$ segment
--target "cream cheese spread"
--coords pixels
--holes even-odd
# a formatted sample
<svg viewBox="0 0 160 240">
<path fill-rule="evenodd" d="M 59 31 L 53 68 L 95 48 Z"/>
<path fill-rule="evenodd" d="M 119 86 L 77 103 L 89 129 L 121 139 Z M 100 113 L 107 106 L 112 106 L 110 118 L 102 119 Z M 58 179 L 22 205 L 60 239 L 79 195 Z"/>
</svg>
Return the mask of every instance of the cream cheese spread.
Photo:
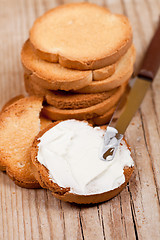
<svg viewBox="0 0 160 240">
<path fill-rule="evenodd" d="M 43 134 L 43 135 L 40 139 L 39 148 L 37 156 L 37 160 L 49 170 L 49 178 L 63 188 L 70 187 L 70 192 L 81 195 L 85 195 L 98 194 L 115 189 L 125 182 L 125 177 L 123 171 L 124 167 L 126 166 L 130 167 L 134 165 L 130 152 L 124 141 L 120 144 L 112 161 L 100 161 L 100 155 L 103 145 L 103 140 L 105 131 L 98 127 L 94 128 L 90 126 L 86 122 L 73 120 L 67 120 L 61 122 Z"/>
</svg>

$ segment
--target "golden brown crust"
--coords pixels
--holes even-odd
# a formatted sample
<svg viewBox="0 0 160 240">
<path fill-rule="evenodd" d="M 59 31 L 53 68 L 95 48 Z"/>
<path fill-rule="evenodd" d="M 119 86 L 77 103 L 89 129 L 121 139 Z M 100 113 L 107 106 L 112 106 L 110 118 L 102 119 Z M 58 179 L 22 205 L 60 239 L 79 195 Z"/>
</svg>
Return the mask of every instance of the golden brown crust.
<svg viewBox="0 0 160 240">
<path fill-rule="evenodd" d="M 20 187 L 25 188 L 32 189 L 41 188 L 40 184 L 39 183 L 37 179 L 36 181 L 36 177 L 34 181 L 32 178 L 32 182 L 30 178 L 28 182 L 25 180 L 23 181 L 24 176 L 21 177 L 21 179 L 18 179 L 15 177 L 17 173 L 12 173 L 14 172 L 9 170 L 11 169 L 7 168 L 5 169 L 7 170 L 5 170 L 10 179 L 17 185 Z"/>
<path fill-rule="evenodd" d="M 97 69 L 93 71 L 93 79 L 94 81 L 98 81 L 103 80 L 109 77 L 114 74 L 114 73 L 116 69 L 117 63 L 114 63 L 114 64 L 107 66 L 103 68 Z"/>
<path fill-rule="evenodd" d="M 107 66 L 109 66 L 117 62 L 120 58 L 121 57 L 126 54 L 127 50 L 131 47 L 132 43 L 132 35 L 119 49 L 110 55 L 106 57 L 96 60 L 96 61 L 94 60 L 86 62 L 80 62 L 71 60 L 73 59 L 68 59 L 63 56 L 59 56 L 59 62 L 63 67 L 71 69 L 84 70 L 94 70 L 106 67 Z"/>
<path fill-rule="evenodd" d="M 110 90 L 119 86 L 132 74 L 133 70 L 133 64 L 135 57 L 135 50 L 133 46 L 129 49 L 125 55 L 115 64 L 93 71 L 82 71 L 72 70 L 64 68 L 58 64 L 53 63 L 49 63 L 38 58 L 33 52 L 30 47 L 28 40 L 24 45 L 21 54 L 21 58 L 24 68 L 25 72 L 29 75 L 33 82 L 34 82 L 46 89 L 55 90 L 63 90 L 67 91 L 72 90 L 80 92 L 88 93 L 92 93 L 92 88 L 94 88 L 93 92 L 101 92 Z M 97 81 L 91 81 L 95 79 Z"/>
<path fill-rule="evenodd" d="M 25 72 L 26 72 L 31 75 L 35 78 L 42 79 L 39 81 L 46 85 L 44 86 L 48 88 L 52 84 L 52 88 L 56 90 L 58 87 L 63 90 L 68 90 L 73 89 L 75 90 L 83 87 L 87 85 L 93 80 L 97 81 L 105 79 L 110 76 L 115 72 L 115 68 L 116 64 L 113 64 L 100 69 L 98 69 L 92 72 L 93 71 L 79 71 L 67 69 L 62 67 L 57 63 L 50 63 L 40 59 L 36 56 L 31 47 L 29 41 L 26 41 L 23 46 L 21 53 L 21 58 L 24 68 Z"/>
<path fill-rule="evenodd" d="M 59 90 L 57 89 L 69 91 L 70 90 L 76 90 L 83 87 L 88 85 L 92 80 L 92 71 L 81 71 L 69 69 L 62 67 L 60 64 L 56 63 L 50 63 L 41 59 L 36 55 L 32 49 L 32 48 L 30 43 L 28 39 L 24 44 L 21 53 L 21 60 L 24 67 L 25 71 L 29 71 L 32 76 L 37 79 L 38 82 L 46 88 L 54 90 Z"/>
<path fill-rule="evenodd" d="M 24 98 L 24 95 L 18 95 L 12 98 L 7 102 L 5 104 L 2 108 L 1 112 L 3 111 L 12 104 L 19 100 L 20 99 Z M 41 130 L 45 128 L 50 124 L 53 122 L 49 119 L 47 118 L 45 118 L 41 113 L 40 115 L 40 120 Z M 35 94 L 31 94 L 31 96 L 33 95 L 37 95 Z M 0 165 L 0 170 L 2 169 Z"/>
<path fill-rule="evenodd" d="M 42 107 L 42 98 L 37 97 L 33 96 L 25 99 L 22 95 L 13 98 L 8 102 L 7 102 L 3 108 L 3 110 L 0 114 L 0 134 L 1 132 L 0 141 L 0 170 L 5 171 L 12 180 L 19 186 L 27 188 L 40 188 L 39 182 L 35 178 L 33 174 L 31 161 L 30 158 L 30 147 L 32 144 L 34 138 L 39 131 L 40 126 L 39 115 L 40 111 Z M 51 121 L 47 119 L 41 117 L 41 127 L 46 127 Z"/>
<path fill-rule="evenodd" d="M 63 66 L 69 68 L 84 70 L 93 69 L 97 69 L 111 64 L 117 61 L 127 50 L 131 46 L 132 40 L 132 32 L 131 27 L 128 20 L 125 16 L 111 14 L 106 8 L 100 7 L 96 5 L 87 3 L 80 3 L 76 4 L 74 3 L 72 4 L 66 4 L 54 9 L 52 9 L 36 20 L 30 32 L 30 40 L 34 47 L 37 55 L 42 59 L 52 62 L 58 62 Z M 56 39 L 56 44 L 55 53 L 52 46 L 50 46 L 49 36 L 47 39 L 47 34 L 49 35 L 54 34 L 54 27 L 52 30 L 52 34 L 50 28 L 48 31 L 48 26 L 55 16 L 55 19 L 60 18 L 63 22 L 63 15 L 64 17 L 64 25 L 70 22 L 71 17 L 72 19 L 72 12 L 78 11 L 82 9 L 83 14 L 79 13 L 77 15 L 79 19 L 78 28 L 80 32 L 79 45 L 74 45 L 77 41 L 73 34 L 73 30 L 77 23 L 75 16 L 73 16 L 74 22 L 71 22 L 70 29 L 68 26 L 66 33 L 65 38 L 70 40 L 70 42 L 67 41 L 66 45 L 61 46 L 61 38 L 58 34 L 59 39 Z M 90 41 L 90 37 L 93 33 L 95 38 L 96 31 L 93 29 L 99 29 L 100 33 L 105 33 L 97 35 L 99 38 L 97 47 L 100 49 L 95 49 L 94 41 Z M 112 27 L 113 21 L 117 28 L 119 25 L 120 32 L 119 36 L 114 36 L 119 33 L 111 27 L 109 28 L 113 30 L 109 33 L 106 28 L 110 23 Z M 71 50 L 75 52 L 74 46 L 76 50 L 79 49 L 79 55 L 74 56 Z M 109 43 L 108 39 L 110 39 L 113 38 L 112 44 L 110 44 L 110 48 L 105 48 Z M 45 40 L 43 41 L 38 37 L 45 34 Z M 106 22 L 106 15 L 109 15 L 108 20 L 108 25 Z M 68 17 L 66 16 L 68 11 L 72 11 L 71 12 Z M 84 26 L 88 27 L 88 31 L 84 30 Z M 97 11 L 98 16 L 99 16 L 97 20 L 95 17 Z M 87 14 L 84 15 L 84 10 L 87 9 Z M 84 19 L 83 27 L 82 29 L 80 23 L 83 22 Z M 87 41 L 88 42 L 84 41 L 84 36 L 87 37 Z M 89 54 L 89 48 L 94 54 Z M 45 33 L 40 29 L 44 29 L 45 25 Z M 68 33 L 73 36 L 68 37 Z M 83 52 L 85 53 L 85 57 L 83 57 Z M 94 13 L 90 12 L 94 9 Z M 104 34 L 107 32 L 109 36 Z M 89 17 L 87 22 L 86 17 Z M 92 23 L 94 25 L 92 28 Z M 104 44 L 104 39 L 106 41 Z M 72 49 L 68 47 L 71 46 Z M 86 52 L 88 53 L 86 57 Z M 68 52 L 66 49 L 67 46 Z M 50 49 L 52 48 L 52 52 Z M 96 22 L 92 21 L 95 20 Z"/>
<path fill-rule="evenodd" d="M 91 119 L 87 120 L 94 125 L 100 126 L 103 125 L 108 124 L 116 108 L 116 106 L 115 106 L 112 108 L 104 114 L 95 118 Z"/>
<path fill-rule="evenodd" d="M 40 120 L 41 130 L 42 130 L 52 123 L 52 120 L 49 119 L 45 117 L 41 114 L 40 115 Z"/>
<path fill-rule="evenodd" d="M 43 115 L 53 120 L 62 120 L 71 119 L 73 118 L 79 120 L 85 120 L 95 118 L 104 114 L 114 106 L 115 106 L 118 101 L 125 90 L 126 84 L 123 84 L 116 92 L 116 93 L 112 95 L 112 96 L 100 103 L 87 108 L 75 109 L 59 109 L 54 107 L 50 105 L 44 105 L 43 109 L 42 110 Z"/>
<path fill-rule="evenodd" d="M 40 122 L 39 121 L 39 113 L 42 107 L 42 99 L 37 97 L 31 97 L 27 98 L 22 98 L 15 102 L 11 101 L 12 104 L 8 106 L 1 112 L 0 117 L 0 165 L 3 170 L 6 170 L 7 174 L 20 186 L 25 187 L 37 188 L 39 185 L 32 172 L 31 167 L 30 157 L 29 150 L 32 144 L 34 138 L 37 133 L 38 135 Z M 34 118 L 34 123 L 32 122 Z"/>
<path fill-rule="evenodd" d="M 7 102 L 5 104 L 2 108 L 1 112 L 5 110 L 3 109 L 5 109 L 13 103 L 19 100 L 20 99 L 24 98 L 24 95 L 19 95 L 17 96 L 16 96 L 12 98 Z"/>
<path fill-rule="evenodd" d="M 24 83 L 26 92 L 30 95 L 40 96 L 44 98 L 45 98 L 45 96 L 49 93 L 47 92 L 51 91 L 44 88 L 40 85 L 36 83 L 33 80 L 32 82 L 31 76 L 30 74 L 24 73 Z"/>
<path fill-rule="evenodd" d="M 134 46 L 132 44 L 132 46 L 127 52 L 119 61 L 117 64 L 116 70 L 113 75 L 112 75 L 106 79 L 99 81 L 93 81 L 87 86 L 81 89 L 76 90 L 75 92 L 82 93 L 94 93 L 106 91 L 109 91 L 120 86 L 130 78 L 133 72 L 133 67 L 135 60 L 135 56 L 136 54 Z"/>
<path fill-rule="evenodd" d="M 0 171 L 6 171 L 6 167 L 4 166 L 0 166 Z"/>
<path fill-rule="evenodd" d="M 92 80 L 96 81 L 105 79 L 110 76 L 115 72 L 116 64 L 116 63 L 96 70 L 88 71 L 83 71 L 77 70 L 79 71 L 64 68 L 57 63 L 51 63 L 43 60 L 38 57 L 35 53 L 31 46 L 31 44 L 29 40 L 27 40 L 24 44 L 21 53 L 21 59 L 23 64 L 25 68 L 32 72 L 39 77 L 53 80 L 53 82 L 57 80 L 61 82 L 66 81 L 72 84 L 73 79 L 74 80 L 81 81 L 81 79 L 85 78 L 90 75 L 91 72 L 92 74 Z M 60 70 L 59 71 L 59 72 L 56 71 Z"/>
<path fill-rule="evenodd" d="M 8 107 L 12 104 L 18 100 L 22 98 L 24 98 L 24 96 L 23 95 L 19 95 L 17 96 L 16 96 L 7 101 L 2 108 L 0 112 L 0 114 Z M 3 164 L 1 161 L 0 170 L 1 171 L 6 171 L 6 166 L 3 166 Z"/>
<path fill-rule="evenodd" d="M 86 108 L 97 104 L 102 102 L 113 95 L 118 91 L 118 88 L 110 91 L 100 93 L 86 94 L 77 93 L 71 92 L 59 91 L 55 91 L 47 90 L 35 83 L 31 80 L 29 75 L 25 74 L 24 78 L 26 91 L 31 95 L 43 96 L 46 102 L 51 105 L 57 108 L 62 109 L 75 109 Z"/>
<path fill-rule="evenodd" d="M 50 180 L 47 168 L 39 163 L 37 159 L 38 147 L 39 140 L 38 139 L 46 132 L 51 128 L 57 125 L 60 121 L 59 121 L 52 124 L 38 134 L 33 143 L 31 151 L 31 156 L 32 162 L 34 166 L 34 172 L 35 176 L 39 182 L 42 187 L 45 188 L 49 189 L 55 197 L 61 200 L 69 202 L 73 202 L 79 204 L 90 204 L 102 202 L 106 201 L 114 197 L 123 190 L 123 189 L 127 184 L 134 170 L 134 167 L 130 167 L 124 168 L 125 182 L 119 187 L 115 189 L 101 194 L 89 195 L 79 195 L 72 193 L 69 192 L 71 188 L 63 188 L 57 185 L 57 184 Z"/>
<path fill-rule="evenodd" d="M 118 89 L 114 89 L 116 90 L 111 91 L 94 94 L 83 94 L 64 92 L 54 92 L 54 94 L 50 92 L 50 93 L 46 95 L 46 102 L 51 105 L 57 108 L 62 109 L 76 109 L 87 108 L 95 105 L 100 103 L 104 101 L 113 95 L 117 93 L 115 92 L 119 90 Z"/>
</svg>

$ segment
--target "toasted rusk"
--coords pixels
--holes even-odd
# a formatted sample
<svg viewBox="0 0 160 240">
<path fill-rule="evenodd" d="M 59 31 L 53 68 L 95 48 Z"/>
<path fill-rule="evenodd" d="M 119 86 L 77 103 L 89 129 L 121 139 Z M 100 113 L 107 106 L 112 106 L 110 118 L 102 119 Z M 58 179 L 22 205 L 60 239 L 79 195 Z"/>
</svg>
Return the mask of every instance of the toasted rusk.
<svg viewBox="0 0 160 240">
<path fill-rule="evenodd" d="M 18 185 L 22 187 L 31 188 L 39 188 L 40 186 L 37 180 L 36 180 L 32 171 L 32 166 L 30 156 L 30 150 L 33 140 L 40 130 L 40 120 L 39 115 L 42 108 L 42 98 L 34 96 L 25 98 L 22 96 L 17 96 L 9 101 L 3 108 L 2 112 L 0 114 L 0 170 L 6 171 L 10 178 Z M 52 122 L 48 119 L 43 118 L 45 117 L 41 117 L 41 129 L 45 127 Z"/>
<path fill-rule="evenodd" d="M 36 83 L 45 89 L 56 90 L 67 90 L 65 91 L 73 90 L 77 92 L 86 93 L 94 93 L 108 91 L 119 86 L 124 82 L 132 75 L 133 71 L 133 65 L 135 61 L 135 49 L 133 45 L 127 52 L 116 64 L 115 72 L 111 75 L 104 79 L 105 72 L 100 69 L 96 70 L 94 74 L 97 74 L 96 71 L 100 73 L 101 70 L 101 77 L 103 74 L 103 80 L 96 81 L 92 81 L 92 71 L 82 71 L 67 69 L 62 67 L 58 64 L 49 63 L 45 61 L 39 59 L 35 54 L 32 56 L 33 51 L 30 46 L 28 49 L 28 45 L 26 41 L 22 50 L 21 56 L 22 62 L 25 67 L 25 72 L 30 75 L 30 78 Z M 81 84 L 87 86 L 82 88 Z M 33 57 L 36 56 L 37 60 Z M 55 65 L 57 67 L 51 67 Z M 30 52 L 31 49 L 31 54 Z"/>
<path fill-rule="evenodd" d="M 113 75 L 112 75 L 106 79 L 99 81 L 93 81 L 87 86 L 81 89 L 77 90 L 76 91 L 76 92 L 83 93 L 94 93 L 108 91 L 118 87 L 119 86 L 120 86 L 130 78 L 133 72 L 133 67 L 135 60 L 135 55 L 136 55 L 134 46 L 132 44 L 132 46 L 127 52 L 119 61 L 117 65 L 116 70 Z"/>
<path fill-rule="evenodd" d="M 68 69 L 63 67 L 58 63 L 51 63 L 43 60 L 38 57 L 33 50 L 29 41 L 29 40 L 24 43 L 21 53 L 21 58 L 25 71 L 27 71 L 39 79 L 40 83 L 42 82 L 42 83 L 46 88 L 50 88 L 54 90 L 60 89 L 63 90 L 71 90 L 71 89 L 75 90 L 82 87 L 86 86 L 93 80 L 97 81 L 102 80 L 110 76 L 115 72 L 116 64 L 113 64 L 109 66 L 99 69 L 93 71 L 89 70 L 90 71 L 84 71 Z"/>
<path fill-rule="evenodd" d="M 41 59 L 34 53 L 28 39 L 28 41 L 26 41 L 22 49 L 21 54 L 21 60 L 24 67 L 29 73 L 33 75 L 33 77 L 37 79 L 37 82 L 43 86 L 43 87 L 54 90 L 75 90 L 83 87 L 88 85 L 88 84 L 92 82 L 92 71 L 83 71 L 68 69 L 63 67 L 58 63 L 50 63 Z"/>
<path fill-rule="evenodd" d="M 107 9 L 91 3 L 72 3 L 70 4 L 62 5 L 47 12 L 35 21 L 30 31 L 30 40 L 37 54 L 42 59 L 52 62 L 58 62 L 63 66 L 69 68 L 84 70 L 101 68 L 114 63 L 123 55 L 131 45 L 132 41 L 132 32 L 130 24 L 127 18 L 123 15 L 113 14 Z"/>
<path fill-rule="evenodd" d="M 125 90 L 126 84 L 123 84 L 112 96 L 100 103 L 87 108 L 77 109 L 59 109 L 47 104 L 45 105 L 44 106 L 42 110 L 43 115 L 52 120 L 62 120 L 71 119 L 73 118 L 79 120 L 86 120 L 90 119 L 95 118 L 104 114 L 114 106 L 115 106 L 118 101 Z"/>
<path fill-rule="evenodd" d="M 47 90 L 35 83 L 30 79 L 30 75 L 25 74 L 25 86 L 26 90 L 29 94 L 30 95 L 34 95 L 43 96 L 46 102 L 51 105 L 57 108 L 62 109 L 75 109 L 86 108 L 97 104 L 104 101 L 105 100 L 110 97 L 118 91 L 118 88 L 110 91 L 100 93 L 86 94 L 77 93 L 61 91 L 55 91 Z"/>
<path fill-rule="evenodd" d="M 61 200 L 69 202 L 73 202 L 79 204 L 90 204 L 102 202 L 106 201 L 114 197 L 123 190 L 123 189 L 127 184 L 130 179 L 132 174 L 134 170 L 134 167 L 126 167 L 123 169 L 125 178 L 125 182 L 117 188 L 114 189 L 100 194 L 86 195 L 81 195 L 70 192 L 70 188 L 63 188 L 53 181 L 52 181 L 50 176 L 49 174 L 49 170 L 44 166 L 37 160 L 38 151 L 39 147 L 38 148 L 39 141 L 40 143 L 39 138 L 43 136 L 44 133 L 58 124 L 60 122 L 55 122 L 39 133 L 35 139 L 32 146 L 31 153 L 31 157 L 34 168 L 33 166 L 34 175 L 39 182 L 42 187 L 48 189 L 52 192 L 53 196 Z M 127 144 L 128 148 L 130 147 Z M 104 129 L 104 127 L 101 128 Z"/>
<path fill-rule="evenodd" d="M 87 120 L 94 125 L 95 125 L 99 126 L 108 124 L 111 119 L 112 116 L 116 108 L 116 106 L 113 107 L 105 113 L 103 115 L 96 117 L 92 119 Z"/>
</svg>

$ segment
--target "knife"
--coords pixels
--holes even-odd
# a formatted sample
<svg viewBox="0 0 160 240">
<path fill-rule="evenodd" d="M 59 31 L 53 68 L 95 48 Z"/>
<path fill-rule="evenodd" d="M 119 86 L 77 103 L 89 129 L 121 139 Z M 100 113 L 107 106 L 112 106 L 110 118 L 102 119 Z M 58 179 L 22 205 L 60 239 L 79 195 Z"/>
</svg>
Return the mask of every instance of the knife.
<svg viewBox="0 0 160 240">
<path fill-rule="evenodd" d="M 160 20 L 158 26 L 158 27 L 150 43 L 142 63 L 142 65 L 136 79 L 131 79 L 129 83 L 130 85 L 130 90 L 125 92 L 120 101 L 116 109 L 106 130 L 104 137 L 104 143 L 101 154 L 100 159 L 105 160 L 111 161 L 113 159 L 117 149 L 131 120 L 135 114 L 139 107 L 147 91 L 150 87 L 160 65 Z M 125 101 L 125 106 L 124 104 Z"/>
</svg>

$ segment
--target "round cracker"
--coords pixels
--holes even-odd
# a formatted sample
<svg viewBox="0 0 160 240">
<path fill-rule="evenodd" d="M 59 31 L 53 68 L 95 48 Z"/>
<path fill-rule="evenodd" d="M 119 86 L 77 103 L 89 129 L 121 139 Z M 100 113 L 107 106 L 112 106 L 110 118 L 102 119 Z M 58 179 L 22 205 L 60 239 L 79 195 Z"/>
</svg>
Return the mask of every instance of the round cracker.
<svg viewBox="0 0 160 240">
<path fill-rule="evenodd" d="M 63 188 L 61 187 L 57 184 L 53 182 L 50 178 L 48 169 L 44 166 L 37 160 L 38 148 L 39 138 L 43 136 L 43 134 L 56 125 L 60 122 L 58 121 L 49 126 L 38 134 L 33 143 L 31 151 L 31 156 L 32 162 L 34 166 L 34 174 L 42 187 L 48 189 L 52 192 L 53 196 L 61 200 L 69 202 L 73 202 L 79 204 L 90 204 L 102 202 L 106 201 L 114 197 L 123 190 L 123 189 L 127 184 L 130 179 L 132 174 L 134 170 L 134 167 L 128 167 L 124 168 L 125 182 L 117 188 L 113 190 L 99 194 L 89 195 L 80 195 L 72 193 L 69 192 L 71 188 Z M 125 140 L 124 138 L 124 140 L 129 150 L 130 150 L 129 146 Z"/>
<path fill-rule="evenodd" d="M 132 32 L 130 24 L 127 18 L 123 15 L 113 14 L 107 9 L 91 3 L 72 3 L 70 4 L 62 5 L 47 12 L 35 21 L 30 31 L 30 40 L 37 54 L 43 59 L 52 62 L 58 62 L 63 66 L 69 68 L 84 70 L 101 68 L 116 62 L 127 50 L 131 46 L 132 40 Z"/>
</svg>

